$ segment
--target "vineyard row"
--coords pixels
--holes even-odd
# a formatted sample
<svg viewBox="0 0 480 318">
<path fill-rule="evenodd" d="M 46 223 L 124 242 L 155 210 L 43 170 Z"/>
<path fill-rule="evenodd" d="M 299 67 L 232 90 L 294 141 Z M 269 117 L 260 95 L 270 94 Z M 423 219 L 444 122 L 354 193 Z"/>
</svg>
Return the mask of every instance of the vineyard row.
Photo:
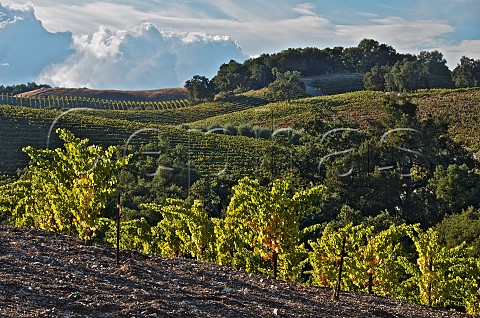
<svg viewBox="0 0 480 318">
<path fill-rule="evenodd" d="M 5 94 L 0 94 L 0 104 L 15 106 L 20 106 L 43 109 L 57 109 L 80 108 L 88 108 L 112 110 L 156 110 L 175 109 L 189 106 L 190 104 L 187 99 L 161 101 L 130 101 L 112 100 L 81 97 L 61 97 L 57 96 L 37 97 L 22 97 Z"/>
</svg>

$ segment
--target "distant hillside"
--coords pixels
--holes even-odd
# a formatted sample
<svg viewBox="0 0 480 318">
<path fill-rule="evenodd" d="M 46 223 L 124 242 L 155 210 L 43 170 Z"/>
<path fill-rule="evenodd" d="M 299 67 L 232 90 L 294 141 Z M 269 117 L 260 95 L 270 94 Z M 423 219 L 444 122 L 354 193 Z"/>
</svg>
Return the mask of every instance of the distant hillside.
<svg viewBox="0 0 480 318">
<path fill-rule="evenodd" d="M 138 129 L 156 127 L 161 129 L 162 135 L 172 140 L 180 139 L 184 140 L 188 134 L 187 129 L 178 129 L 184 124 L 192 128 L 209 127 L 220 125 L 240 127 L 245 124 L 254 127 L 290 127 L 300 131 L 312 118 L 321 118 L 326 122 L 339 120 L 362 129 L 369 129 L 371 125 L 381 114 L 381 106 L 385 100 L 385 92 L 362 91 L 337 95 L 313 97 L 286 102 L 267 103 L 264 99 L 243 95 L 198 105 L 173 109 L 155 110 L 133 110 L 125 111 L 97 110 L 92 113 L 78 112 L 76 116 L 63 118 L 56 126 L 72 129 L 80 137 L 88 137 L 92 142 L 105 145 L 124 144 L 129 135 Z M 418 112 L 419 118 L 438 117 L 447 117 L 450 123 L 448 132 L 452 139 L 476 152 L 480 151 L 480 127 L 478 123 L 480 88 L 464 89 L 428 90 L 409 95 L 419 107 Z M 14 106 L 0 106 L 0 137 L 2 144 L 0 151 L 0 172 L 14 173 L 16 169 L 24 167 L 29 160 L 21 150 L 25 146 L 45 147 L 49 128 L 53 121 L 61 112 L 57 110 L 38 109 Z M 215 147 L 230 147 L 239 157 L 235 164 L 237 172 L 251 167 L 247 164 L 244 168 L 241 163 L 251 156 L 251 138 L 240 138 L 216 135 Z M 232 153 L 230 160 L 234 165 Z M 239 154 L 244 152 L 245 157 Z"/>
<path fill-rule="evenodd" d="M 336 119 L 363 129 L 369 129 L 374 121 L 382 114 L 381 107 L 385 101 L 386 93 L 375 91 L 362 91 L 335 95 L 313 97 L 286 102 L 277 102 L 255 108 L 246 109 L 241 111 L 223 114 L 189 123 L 193 127 L 211 126 L 216 124 L 240 126 L 244 125 L 261 126 L 292 127 L 296 129 L 302 129 L 308 121 L 314 118 L 320 118 L 324 121 L 330 121 Z M 440 89 L 424 90 L 411 94 L 407 94 L 418 107 L 418 115 L 422 120 L 429 117 L 438 118 L 447 118 L 449 122 L 448 132 L 457 142 L 475 151 L 480 151 L 480 127 L 478 123 L 480 111 L 480 88 L 471 88 L 469 89 Z"/>
<path fill-rule="evenodd" d="M 233 167 L 231 172 L 240 177 L 252 169 L 252 162 L 244 159 L 251 158 L 256 153 L 257 147 L 264 148 L 267 141 L 250 138 L 239 138 L 217 134 L 190 133 L 187 129 L 171 126 L 206 118 L 220 114 L 255 107 L 257 100 L 252 98 L 245 97 L 234 100 L 201 104 L 196 106 L 160 111 L 117 111 L 103 110 L 74 112 L 62 118 L 55 124 L 55 128 L 63 127 L 73 131 L 77 137 L 89 138 L 91 142 L 105 146 L 112 145 L 125 145 L 129 137 L 137 131 L 146 128 L 159 130 L 154 133 L 146 133 L 136 139 L 147 143 L 157 139 L 168 140 L 175 145 L 182 144 L 188 147 L 191 143 L 196 145 L 192 157 L 201 157 L 199 161 L 192 159 L 193 165 L 200 171 L 204 171 L 217 169 L 216 165 L 224 166 L 224 158 L 219 158 L 218 153 L 223 151 L 229 153 L 228 162 Z M 56 118 L 62 114 L 61 110 L 45 109 L 39 109 L 16 106 L 0 106 L 0 139 L 2 143 L 0 150 L 0 172 L 12 174 L 17 170 L 25 166 L 28 162 L 28 157 L 22 152 L 22 148 L 29 145 L 39 148 L 46 147 L 49 129 Z M 58 139 L 54 133 L 51 147 L 59 147 Z"/>
<path fill-rule="evenodd" d="M 137 102 L 138 101 L 143 101 L 147 102 L 152 101 L 158 101 L 179 100 L 188 99 L 187 90 L 182 87 L 177 88 L 166 88 L 154 90 L 97 90 L 85 88 L 44 88 L 35 90 L 20 94 L 19 97 L 47 97 L 51 96 L 56 97 L 77 97 L 99 99 Z"/>
</svg>

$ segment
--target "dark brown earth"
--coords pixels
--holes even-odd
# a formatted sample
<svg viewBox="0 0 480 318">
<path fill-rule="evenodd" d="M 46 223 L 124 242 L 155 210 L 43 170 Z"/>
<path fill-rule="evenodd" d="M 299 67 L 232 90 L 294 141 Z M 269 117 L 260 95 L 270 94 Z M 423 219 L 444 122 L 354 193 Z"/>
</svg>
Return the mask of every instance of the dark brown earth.
<svg viewBox="0 0 480 318">
<path fill-rule="evenodd" d="M 180 100 L 189 98 L 188 97 L 186 88 L 180 87 L 178 88 L 168 88 L 153 90 L 137 90 L 133 91 L 123 90 L 97 90 L 85 88 L 45 88 L 31 91 L 18 95 L 22 97 L 46 97 L 50 96 L 67 97 L 77 97 L 109 100 L 132 101 L 155 101 Z"/>
<path fill-rule="evenodd" d="M 362 294 L 341 293 L 339 302 L 331 301 L 331 289 L 310 287 L 288 283 L 211 264 L 184 259 L 166 259 L 123 250 L 120 264 L 116 266 L 114 248 L 81 245 L 73 239 L 62 235 L 58 236 L 46 231 L 1 226 L 0 231 L 0 317 L 198 317 L 400 317 L 466 317 L 462 314 L 430 309 L 420 305 Z"/>
</svg>

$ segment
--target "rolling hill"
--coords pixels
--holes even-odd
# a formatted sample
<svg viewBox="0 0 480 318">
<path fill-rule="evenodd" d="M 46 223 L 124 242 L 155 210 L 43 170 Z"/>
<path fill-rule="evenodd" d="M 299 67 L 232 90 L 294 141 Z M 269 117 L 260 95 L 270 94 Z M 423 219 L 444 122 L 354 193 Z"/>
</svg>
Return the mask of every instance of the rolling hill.
<svg viewBox="0 0 480 318">
<path fill-rule="evenodd" d="M 121 266 L 112 265 L 112 249 L 99 247 L 85 247 L 64 236 L 53 238 L 51 234 L 40 231 L 0 227 L 0 276 L 0 306 L 9 315 L 15 315 L 16 308 L 23 308 L 25 316 L 83 316 L 95 312 L 102 316 L 162 315 L 193 316 L 249 316 L 253 315 L 370 317 L 461 317 L 457 314 L 433 310 L 414 304 L 359 294 L 343 294 L 341 303 L 330 302 L 330 290 L 290 284 L 209 264 L 181 258 L 170 260 L 124 250 Z M 21 149 L 28 145 L 40 148 L 61 146 L 53 130 L 58 127 L 67 128 L 82 138 L 89 138 L 92 144 L 119 145 L 121 151 L 132 152 L 147 149 L 170 155 L 181 164 L 183 159 L 200 176 L 196 180 L 219 178 L 227 190 L 242 177 L 271 178 L 300 172 L 308 145 L 271 137 L 273 128 L 292 128 L 300 133 L 314 120 L 331 127 L 354 127 L 360 130 L 374 130 L 376 121 L 382 117 L 384 104 L 390 97 L 387 92 L 360 91 L 348 93 L 272 102 L 262 97 L 261 92 L 251 92 L 193 106 L 186 105 L 165 109 L 63 109 L 20 106 L 0 105 L 0 172 L 11 176 L 27 165 L 28 159 Z M 421 120 L 440 120 L 446 125 L 442 133 L 473 153 L 480 152 L 480 88 L 423 90 L 402 95 L 418 106 L 417 117 Z M 133 203 L 128 207 L 132 212 L 158 180 L 135 174 L 143 162 L 139 161 L 126 167 L 131 170 L 119 188 L 148 190 L 140 193 L 128 193 Z M 254 136 L 240 133 L 247 126 L 255 132 Z M 191 186 L 189 173 L 187 188 Z M 266 137 L 259 134 L 266 131 Z"/>
<path fill-rule="evenodd" d="M 272 102 L 256 97 L 236 96 L 217 101 L 191 106 L 160 110 L 111 110 L 78 111 L 61 118 L 55 127 L 63 127 L 71 129 L 80 136 L 105 145 L 111 144 L 124 145 L 131 134 L 140 129 L 149 128 L 159 129 L 162 138 L 172 140 L 178 143 L 188 144 L 190 135 L 194 134 L 204 149 L 208 143 L 212 149 L 232 149 L 229 155 L 236 160 L 238 165 L 243 167 L 239 171 L 252 166 L 240 162 L 248 162 L 253 153 L 258 153 L 259 148 L 264 149 L 271 141 L 214 134 L 210 135 L 188 132 L 187 128 L 232 126 L 237 127 L 244 125 L 273 128 L 291 127 L 299 131 L 313 118 L 328 122 L 336 121 L 364 129 L 370 129 L 372 124 L 382 114 L 381 107 L 385 100 L 385 92 L 360 91 L 335 95 L 304 98 L 287 102 Z M 480 127 L 478 123 L 480 111 L 480 89 L 451 89 L 427 90 L 405 95 L 418 105 L 419 118 L 446 118 L 449 123 L 448 132 L 454 140 L 475 152 L 480 151 Z M 12 174 L 26 164 L 27 157 L 20 150 L 26 146 L 44 147 L 53 121 L 62 114 L 61 110 L 43 109 L 15 106 L 0 106 L 0 138 L 3 147 L 0 151 L 0 171 Z"/>
<path fill-rule="evenodd" d="M 84 88 L 47 88 L 39 89 L 20 94 L 19 97 L 34 97 L 38 98 L 53 97 L 74 97 L 98 99 L 122 101 L 146 101 L 144 102 L 153 101 L 183 100 L 188 98 L 186 88 L 180 87 L 178 88 L 168 88 L 153 90 L 138 90 L 134 91 L 118 90 L 99 90 Z"/>
</svg>

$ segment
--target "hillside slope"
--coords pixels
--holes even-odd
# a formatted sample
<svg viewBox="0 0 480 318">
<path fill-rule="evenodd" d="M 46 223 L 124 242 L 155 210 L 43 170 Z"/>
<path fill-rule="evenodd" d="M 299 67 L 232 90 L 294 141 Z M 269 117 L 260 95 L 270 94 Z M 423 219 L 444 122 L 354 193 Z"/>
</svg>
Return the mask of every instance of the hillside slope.
<svg viewBox="0 0 480 318">
<path fill-rule="evenodd" d="M 267 104 L 266 100 L 257 97 L 239 96 L 220 101 L 205 103 L 194 106 L 152 111 L 142 110 L 119 111 L 103 110 L 75 112 L 75 118 L 70 119 L 71 115 L 62 118 L 55 127 L 71 128 L 79 137 L 88 138 L 94 143 L 105 145 L 124 145 L 129 136 L 139 129 L 157 127 L 163 132 L 162 136 L 172 140 L 182 140 L 188 143 L 188 131 L 184 129 L 175 129 L 186 123 L 191 127 L 211 127 L 217 124 L 238 126 L 245 125 L 264 127 L 290 127 L 300 131 L 312 119 L 316 118 L 326 122 L 336 121 L 364 129 L 370 129 L 372 124 L 382 113 L 381 108 L 385 100 L 385 94 L 381 92 L 362 91 L 358 92 L 293 100 L 289 103 L 285 102 L 275 102 Z M 480 111 L 480 87 L 470 89 L 430 90 L 407 95 L 418 105 L 418 115 L 419 119 L 436 118 L 446 118 L 448 122 L 448 135 L 460 144 L 470 149 L 476 154 L 480 149 L 480 127 L 478 123 Z M 14 174 L 16 170 L 24 167 L 29 160 L 21 150 L 24 146 L 45 147 L 49 128 L 56 117 L 62 114 L 60 110 L 37 109 L 17 106 L 0 106 L 0 172 Z M 218 151 L 219 145 L 230 145 L 229 159 L 238 158 L 238 162 L 250 162 L 251 149 L 258 146 L 252 145 L 253 141 L 244 137 L 232 137 L 224 138 L 217 135 L 221 143 L 205 141 L 202 147 L 209 144 Z M 245 158 L 240 153 L 249 154 Z"/>
<path fill-rule="evenodd" d="M 77 97 L 109 100 L 130 101 L 158 101 L 177 100 L 188 99 L 187 89 L 181 87 L 179 88 L 168 88 L 153 90 L 137 90 L 133 91 L 117 90 L 97 90 L 85 88 L 45 88 L 27 92 L 19 95 L 19 97 L 38 97 L 42 98 L 47 97 Z"/>
<path fill-rule="evenodd" d="M 331 121 L 337 119 L 344 123 L 363 129 L 371 129 L 372 123 L 383 114 L 382 109 L 387 94 L 376 91 L 362 91 L 350 93 L 306 98 L 294 100 L 289 103 L 285 102 L 276 102 L 255 108 L 251 108 L 231 113 L 221 114 L 189 123 L 192 127 L 201 126 L 210 126 L 216 124 L 225 125 L 232 124 L 238 126 L 247 124 L 270 127 L 292 127 L 299 130 L 303 128 L 309 120 L 316 118 L 325 121 Z M 411 93 L 404 95 L 418 105 L 418 119 L 434 118 L 447 120 L 449 126 L 448 131 L 452 139 L 476 152 L 480 150 L 480 127 L 479 123 L 480 105 L 480 87 L 464 89 L 441 89 L 423 90 L 416 93 Z"/>
<path fill-rule="evenodd" d="M 339 302 L 331 301 L 331 289 L 308 287 L 287 283 L 222 267 L 217 265 L 184 259 L 165 259 L 122 250 L 120 266 L 115 264 L 114 249 L 95 246 L 84 246 L 63 235 L 57 236 L 45 231 L 1 226 L 0 231 L 0 317 L 163 317 L 167 316 L 186 317 L 254 317 L 260 316 L 309 317 L 466 317 L 462 314 L 431 309 L 420 305 L 362 294 L 342 294 Z"/>
</svg>

